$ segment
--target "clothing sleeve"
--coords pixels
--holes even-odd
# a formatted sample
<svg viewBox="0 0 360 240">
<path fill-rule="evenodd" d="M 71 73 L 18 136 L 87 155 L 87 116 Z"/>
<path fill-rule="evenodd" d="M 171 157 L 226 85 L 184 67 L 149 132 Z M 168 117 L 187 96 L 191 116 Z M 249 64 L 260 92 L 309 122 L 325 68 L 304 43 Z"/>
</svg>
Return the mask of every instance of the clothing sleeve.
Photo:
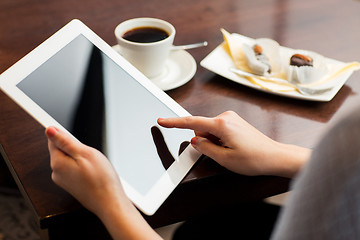
<svg viewBox="0 0 360 240">
<path fill-rule="evenodd" d="M 311 159 L 304 167 L 292 184 L 292 192 L 287 202 L 281 212 L 271 239 L 281 240 L 284 239 L 331 239 L 360 239 L 360 109 L 358 108 L 349 116 L 335 125 L 333 129 L 328 132 L 313 152 Z"/>
</svg>

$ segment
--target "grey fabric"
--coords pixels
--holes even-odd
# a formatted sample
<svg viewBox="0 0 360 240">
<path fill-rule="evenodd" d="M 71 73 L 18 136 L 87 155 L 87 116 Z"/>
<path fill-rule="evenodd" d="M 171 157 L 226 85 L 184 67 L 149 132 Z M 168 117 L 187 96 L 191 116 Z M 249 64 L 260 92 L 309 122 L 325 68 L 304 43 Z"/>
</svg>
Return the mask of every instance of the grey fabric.
<svg viewBox="0 0 360 240">
<path fill-rule="evenodd" d="M 282 211 L 273 233 L 272 238 L 277 240 L 284 239 L 331 239 L 360 239 L 360 109 L 355 109 L 352 114 L 334 126 L 325 136 L 313 152 L 311 159 L 304 167 L 292 184 L 292 192 L 286 205 Z"/>
</svg>

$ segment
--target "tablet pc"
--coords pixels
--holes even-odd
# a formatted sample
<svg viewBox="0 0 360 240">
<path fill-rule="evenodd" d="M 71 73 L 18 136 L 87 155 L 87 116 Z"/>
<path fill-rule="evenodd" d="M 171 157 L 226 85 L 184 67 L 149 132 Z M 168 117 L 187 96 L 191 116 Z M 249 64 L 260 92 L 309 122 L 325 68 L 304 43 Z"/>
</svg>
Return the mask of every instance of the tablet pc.
<svg viewBox="0 0 360 240">
<path fill-rule="evenodd" d="M 135 205 L 147 215 L 152 215 L 160 206 L 184 177 L 200 156 L 198 152 L 190 146 L 184 147 L 194 135 L 193 131 L 176 129 L 166 129 L 157 125 L 157 117 L 169 117 L 186 116 L 190 114 L 142 74 L 79 20 L 73 20 L 7 70 L 0 75 L 0 88 L 44 127 L 55 126 L 67 131 L 80 141 L 99 150 L 105 154 L 112 163 L 122 182 L 126 194 Z"/>
</svg>

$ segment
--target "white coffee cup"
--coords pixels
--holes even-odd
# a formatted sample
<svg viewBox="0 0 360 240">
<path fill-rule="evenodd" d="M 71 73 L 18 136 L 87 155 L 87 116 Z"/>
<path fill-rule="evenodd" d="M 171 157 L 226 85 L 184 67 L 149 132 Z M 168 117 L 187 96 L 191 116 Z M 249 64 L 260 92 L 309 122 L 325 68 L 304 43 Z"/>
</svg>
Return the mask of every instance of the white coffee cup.
<svg viewBox="0 0 360 240">
<path fill-rule="evenodd" d="M 169 23 L 163 20 L 154 18 L 136 18 L 127 20 L 119 24 L 115 29 L 115 34 L 120 50 L 120 54 L 146 76 L 150 79 L 160 75 L 165 70 L 165 63 L 172 47 L 176 31 L 174 27 Z M 135 29 L 139 29 L 140 28 L 156 28 L 161 29 L 167 33 L 168 37 L 159 41 L 149 42 L 137 42 L 124 39 L 124 34 Z"/>
</svg>

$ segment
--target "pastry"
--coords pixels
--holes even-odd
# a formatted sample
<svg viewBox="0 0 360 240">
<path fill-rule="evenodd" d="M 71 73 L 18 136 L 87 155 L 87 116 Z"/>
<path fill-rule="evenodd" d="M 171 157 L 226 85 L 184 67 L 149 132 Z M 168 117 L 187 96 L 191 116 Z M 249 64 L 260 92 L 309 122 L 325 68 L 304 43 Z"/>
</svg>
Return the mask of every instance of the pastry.
<svg viewBox="0 0 360 240">
<path fill-rule="evenodd" d="M 313 59 L 310 57 L 305 55 L 299 54 L 294 54 L 290 59 L 290 65 L 299 67 L 304 66 L 313 66 Z"/>
<path fill-rule="evenodd" d="M 270 73 L 271 73 L 271 66 L 269 60 L 266 55 L 263 54 L 263 50 L 261 46 L 257 44 L 256 43 L 253 47 L 253 48 L 255 55 L 256 59 L 267 66 L 268 66 L 268 68 L 267 72 Z"/>
</svg>

